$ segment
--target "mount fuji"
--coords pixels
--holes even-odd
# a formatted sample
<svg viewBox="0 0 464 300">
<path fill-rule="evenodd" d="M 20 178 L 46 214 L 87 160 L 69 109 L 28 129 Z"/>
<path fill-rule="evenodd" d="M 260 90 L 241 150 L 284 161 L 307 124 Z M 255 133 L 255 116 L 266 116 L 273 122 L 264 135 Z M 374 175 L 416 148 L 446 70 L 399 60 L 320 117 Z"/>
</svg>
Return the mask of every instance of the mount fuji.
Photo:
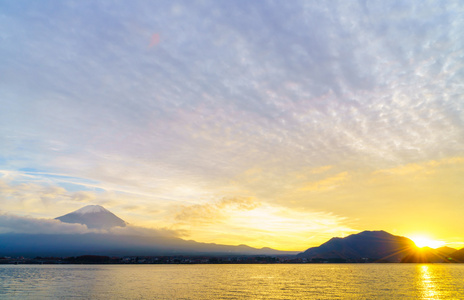
<svg viewBox="0 0 464 300">
<path fill-rule="evenodd" d="M 86 225 L 90 229 L 109 229 L 117 226 L 122 227 L 126 227 L 126 222 L 109 211 L 103 207 L 99 205 L 89 205 L 75 211 L 59 217 L 54 218 L 60 221 L 66 223 L 76 223 Z"/>
</svg>

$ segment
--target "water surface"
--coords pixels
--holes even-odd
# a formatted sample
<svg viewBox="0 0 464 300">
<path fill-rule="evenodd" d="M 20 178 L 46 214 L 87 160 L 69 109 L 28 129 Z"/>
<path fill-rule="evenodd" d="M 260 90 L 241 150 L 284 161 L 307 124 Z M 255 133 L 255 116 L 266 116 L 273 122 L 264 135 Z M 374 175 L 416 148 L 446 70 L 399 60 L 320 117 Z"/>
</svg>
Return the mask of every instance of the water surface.
<svg viewBox="0 0 464 300">
<path fill-rule="evenodd" d="M 270 264 L 266 265 L 4 265 L 0 266 L 0 299 L 193 299 L 464 299 L 464 265 L 458 264 Z"/>
</svg>

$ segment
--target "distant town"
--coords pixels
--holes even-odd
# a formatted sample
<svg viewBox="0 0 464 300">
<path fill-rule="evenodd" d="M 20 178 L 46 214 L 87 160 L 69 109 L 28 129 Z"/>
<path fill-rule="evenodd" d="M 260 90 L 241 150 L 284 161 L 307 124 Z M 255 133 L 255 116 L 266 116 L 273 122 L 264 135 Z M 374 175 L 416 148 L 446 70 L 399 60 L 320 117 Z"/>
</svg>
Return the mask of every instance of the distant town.
<svg viewBox="0 0 464 300">
<path fill-rule="evenodd" d="M 405 260 L 396 262 L 388 260 L 366 258 L 354 259 L 332 258 L 305 258 L 294 256 L 246 256 L 187 256 L 183 255 L 179 256 L 132 256 L 116 257 L 93 255 L 84 255 L 73 257 L 37 257 L 33 258 L 19 257 L 0 257 L 0 264 L 10 264 L 14 265 L 23 264 L 119 264 L 286 264 L 310 264 L 333 263 L 402 263 L 419 262 Z M 458 263 L 461 262 L 452 258 L 447 258 L 446 262 L 451 263 Z M 433 261 L 421 261 L 425 263 L 430 263 Z"/>
<path fill-rule="evenodd" d="M 37 257 L 33 258 L 19 257 L 0 257 L 0 264 L 267 264 L 290 263 L 368 263 L 381 262 L 387 263 L 390 261 L 375 261 L 367 258 L 354 260 L 350 260 L 337 258 L 325 259 L 316 258 L 310 259 L 293 256 L 203 256 L 134 256 L 116 257 L 93 255 L 83 255 L 75 257 Z"/>
</svg>

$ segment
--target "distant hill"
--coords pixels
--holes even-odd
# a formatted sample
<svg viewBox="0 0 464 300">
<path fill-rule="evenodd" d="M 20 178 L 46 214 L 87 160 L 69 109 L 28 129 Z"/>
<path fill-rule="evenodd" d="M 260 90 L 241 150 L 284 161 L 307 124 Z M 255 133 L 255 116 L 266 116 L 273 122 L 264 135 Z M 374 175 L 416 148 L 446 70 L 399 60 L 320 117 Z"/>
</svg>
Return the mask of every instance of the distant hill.
<svg viewBox="0 0 464 300">
<path fill-rule="evenodd" d="M 456 251 L 450 254 L 449 255 L 452 261 L 457 262 L 464 263 L 464 248 L 461 249 Z"/>
<path fill-rule="evenodd" d="M 360 233 L 351 235 L 344 238 L 333 238 L 318 247 L 310 248 L 302 253 L 298 254 L 298 257 L 308 259 L 314 261 L 321 261 L 325 260 L 332 261 L 372 261 L 399 262 L 407 255 L 417 250 L 417 248 L 413 241 L 405 237 L 397 236 L 391 234 L 384 231 L 364 231 Z"/>
<path fill-rule="evenodd" d="M 117 226 L 122 227 L 126 227 L 126 222 L 121 219 L 103 207 L 99 205 L 89 205 L 80 209 L 62 216 L 56 218 L 56 219 L 66 223 L 76 223 L 86 225 L 90 229 L 109 229 Z"/>
<path fill-rule="evenodd" d="M 458 250 L 450 247 L 444 246 L 445 247 L 441 247 L 434 250 L 441 252 L 440 253 L 444 255 L 449 255 L 457 251 Z"/>
<path fill-rule="evenodd" d="M 270 248 L 263 248 L 259 249 L 250 247 L 245 245 L 234 246 L 209 243 L 201 243 L 172 237 L 154 236 L 122 235 L 98 233 L 76 234 L 21 234 L 9 233 L 7 234 L 0 234 L 0 256 L 10 256 L 14 257 L 19 256 L 29 257 L 42 256 L 59 256 L 57 257 L 88 255 L 125 256 L 145 256 L 168 255 L 211 255 L 215 256 L 238 255 L 292 255 L 296 254 L 295 252 L 275 250 Z"/>
</svg>

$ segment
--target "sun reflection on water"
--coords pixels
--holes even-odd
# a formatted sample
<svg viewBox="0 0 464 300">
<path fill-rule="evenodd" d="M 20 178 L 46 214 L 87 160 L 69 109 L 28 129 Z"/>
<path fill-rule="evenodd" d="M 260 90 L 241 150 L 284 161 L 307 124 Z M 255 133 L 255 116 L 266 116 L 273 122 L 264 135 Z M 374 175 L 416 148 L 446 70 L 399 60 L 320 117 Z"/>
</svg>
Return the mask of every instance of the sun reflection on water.
<svg viewBox="0 0 464 300">
<path fill-rule="evenodd" d="M 419 275 L 420 285 L 422 289 L 422 295 L 423 299 L 434 299 L 438 296 L 437 289 L 434 278 L 432 268 L 428 267 L 430 266 L 425 264 L 424 265 L 420 265 L 418 266 L 419 270 Z"/>
</svg>

